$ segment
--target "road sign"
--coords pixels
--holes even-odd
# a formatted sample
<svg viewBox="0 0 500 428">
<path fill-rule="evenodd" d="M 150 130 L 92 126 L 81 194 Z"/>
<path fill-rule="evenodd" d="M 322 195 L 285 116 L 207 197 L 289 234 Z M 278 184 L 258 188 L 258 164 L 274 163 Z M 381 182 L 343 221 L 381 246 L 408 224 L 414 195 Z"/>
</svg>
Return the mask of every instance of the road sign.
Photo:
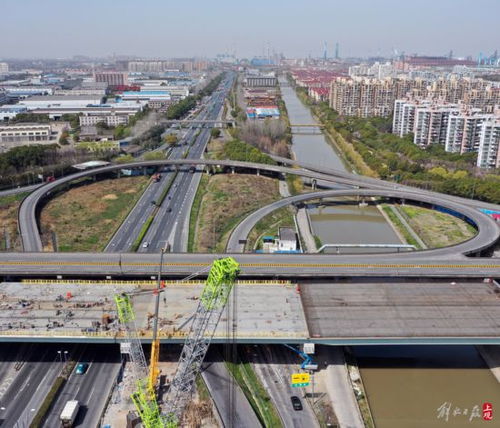
<svg viewBox="0 0 500 428">
<path fill-rule="evenodd" d="M 291 386 L 294 387 L 305 387 L 309 386 L 309 382 L 305 383 L 292 383 Z"/>
<path fill-rule="evenodd" d="M 295 373 L 291 375 L 291 381 L 292 385 L 297 384 L 302 384 L 307 383 L 307 385 L 310 381 L 310 375 L 307 373 Z"/>
</svg>

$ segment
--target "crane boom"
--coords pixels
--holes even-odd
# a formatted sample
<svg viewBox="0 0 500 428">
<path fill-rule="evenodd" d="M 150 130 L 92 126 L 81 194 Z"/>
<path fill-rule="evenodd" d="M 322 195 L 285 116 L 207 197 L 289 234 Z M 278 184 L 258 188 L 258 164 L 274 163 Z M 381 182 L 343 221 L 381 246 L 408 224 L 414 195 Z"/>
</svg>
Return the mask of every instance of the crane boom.
<svg viewBox="0 0 500 428">
<path fill-rule="evenodd" d="M 239 271 L 239 264 L 231 257 L 215 260 L 203 289 L 202 294 L 180 357 L 177 369 L 166 396 L 164 413 L 171 420 L 180 421 L 184 408 L 190 399 L 192 390 L 196 377 L 199 372 L 209 346 Z"/>
</svg>

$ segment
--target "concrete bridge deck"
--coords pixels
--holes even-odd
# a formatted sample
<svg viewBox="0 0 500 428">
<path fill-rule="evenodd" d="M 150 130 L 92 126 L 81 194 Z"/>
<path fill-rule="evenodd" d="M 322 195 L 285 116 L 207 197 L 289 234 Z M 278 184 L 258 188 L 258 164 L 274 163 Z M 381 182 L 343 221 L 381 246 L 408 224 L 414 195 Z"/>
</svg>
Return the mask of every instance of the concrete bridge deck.
<svg viewBox="0 0 500 428">
<path fill-rule="evenodd" d="M 236 304 L 236 328 L 235 340 L 240 343 L 302 343 L 308 341 L 329 344 L 395 344 L 399 343 L 428 344 L 500 344 L 500 320 L 499 289 L 495 283 L 473 280 L 458 282 L 450 280 L 429 281 L 423 280 L 390 280 L 378 281 L 364 279 L 320 282 L 305 281 L 298 284 L 270 284 L 238 285 L 229 305 Z M 91 342 L 114 343 L 124 339 L 124 335 L 118 326 L 112 297 L 115 293 L 134 290 L 137 286 L 133 284 L 106 284 L 50 283 L 44 284 L 0 283 L 0 341 L 57 342 Z M 194 313 L 202 285 L 167 285 L 160 306 L 160 338 L 163 343 L 180 343 L 184 341 L 189 325 L 190 317 Z M 151 341 L 151 315 L 155 301 L 152 294 L 134 296 L 134 303 L 140 335 L 145 342 Z M 215 343 L 227 342 L 227 313 L 224 312 L 214 338 Z M 111 321 L 107 328 L 96 327 L 96 322 L 102 323 L 103 314 L 109 314 Z M 72 297 L 66 298 L 68 291 Z"/>
</svg>

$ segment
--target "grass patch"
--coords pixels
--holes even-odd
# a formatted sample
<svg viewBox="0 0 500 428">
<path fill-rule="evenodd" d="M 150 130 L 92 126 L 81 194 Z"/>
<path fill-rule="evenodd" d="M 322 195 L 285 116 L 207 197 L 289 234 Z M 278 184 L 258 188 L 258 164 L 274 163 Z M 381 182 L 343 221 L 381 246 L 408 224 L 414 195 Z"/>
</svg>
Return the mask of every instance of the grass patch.
<svg viewBox="0 0 500 428">
<path fill-rule="evenodd" d="M 316 249 L 319 250 L 323 245 L 323 244 L 319 236 L 317 235 L 313 235 L 314 243 L 315 241 Z"/>
<path fill-rule="evenodd" d="M 282 423 L 269 395 L 258 379 L 251 366 L 248 362 L 244 361 L 239 357 L 239 363 L 225 362 L 226 365 L 238 384 L 241 388 L 260 421 L 266 427 L 283 427 Z"/>
<path fill-rule="evenodd" d="M 466 222 L 454 216 L 434 210 L 426 208 L 410 205 L 406 205 L 398 207 L 407 220 L 410 225 L 416 232 L 429 248 L 439 248 L 460 243 L 473 237 L 477 232 L 475 228 Z"/>
<path fill-rule="evenodd" d="M 294 227 L 294 217 L 292 207 L 283 207 L 266 216 L 257 223 L 248 236 L 247 246 L 247 250 L 253 251 L 257 243 L 257 249 L 262 249 L 262 243 L 261 238 L 268 235 L 273 236 L 278 235 L 279 227 L 284 226 L 290 226 Z"/>
<path fill-rule="evenodd" d="M 189 226 L 188 245 L 187 252 L 194 252 L 196 248 L 195 247 L 195 237 L 197 225 L 197 222 L 201 206 L 202 200 L 207 190 L 207 186 L 209 181 L 209 177 L 207 175 L 203 174 L 198 187 L 191 209 Z"/>
<path fill-rule="evenodd" d="M 225 242 L 230 232 L 243 217 L 255 210 L 280 198 L 277 180 L 261 176 L 233 174 L 221 174 L 210 177 L 203 196 L 198 214 L 192 249 L 199 252 L 214 252 L 224 250 Z"/>
<path fill-rule="evenodd" d="M 51 232 L 56 231 L 59 244 L 59 251 L 102 251 L 116 230 L 121 224 L 142 194 L 149 182 L 149 177 L 140 176 L 136 177 L 125 177 L 118 179 L 110 179 L 76 187 L 58 195 L 47 203 L 41 213 L 42 239 L 48 242 Z"/>
<path fill-rule="evenodd" d="M 406 227 L 394 213 L 390 206 L 386 204 L 381 204 L 382 208 L 389 218 L 392 223 L 398 230 L 405 240 L 408 245 L 414 245 L 416 249 L 423 249 L 420 245 L 414 238 L 411 234 Z"/>
<path fill-rule="evenodd" d="M 133 243 L 130 249 L 130 251 L 135 252 L 137 251 L 140 245 L 153 221 L 155 216 L 153 215 L 152 215 L 147 218 L 140 231 L 138 236 Z"/>
<path fill-rule="evenodd" d="M 30 192 L 24 192 L 22 193 L 0 197 L 0 250 L 7 250 L 7 236 L 10 243 L 10 249 L 19 249 L 18 214 L 18 210 L 21 202 Z"/>
<path fill-rule="evenodd" d="M 304 192 L 304 185 L 302 180 L 300 176 L 288 174 L 286 176 L 286 180 L 291 195 L 294 196 L 300 194 Z"/>
</svg>

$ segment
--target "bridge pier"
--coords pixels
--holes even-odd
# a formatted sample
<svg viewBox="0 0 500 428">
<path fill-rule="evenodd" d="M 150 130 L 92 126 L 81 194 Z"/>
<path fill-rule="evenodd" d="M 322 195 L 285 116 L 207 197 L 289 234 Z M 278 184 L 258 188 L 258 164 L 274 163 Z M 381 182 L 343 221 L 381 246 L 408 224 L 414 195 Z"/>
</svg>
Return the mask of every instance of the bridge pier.
<svg viewBox="0 0 500 428">
<path fill-rule="evenodd" d="M 234 174 L 235 172 L 235 167 L 231 167 L 231 174 Z"/>
<path fill-rule="evenodd" d="M 311 184 L 312 190 L 316 190 L 317 188 L 317 181 L 316 179 L 312 179 L 312 180 Z"/>
<path fill-rule="evenodd" d="M 259 176 L 260 176 L 260 169 L 257 169 L 256 171 L 256 175 Z"/>
</svg>

